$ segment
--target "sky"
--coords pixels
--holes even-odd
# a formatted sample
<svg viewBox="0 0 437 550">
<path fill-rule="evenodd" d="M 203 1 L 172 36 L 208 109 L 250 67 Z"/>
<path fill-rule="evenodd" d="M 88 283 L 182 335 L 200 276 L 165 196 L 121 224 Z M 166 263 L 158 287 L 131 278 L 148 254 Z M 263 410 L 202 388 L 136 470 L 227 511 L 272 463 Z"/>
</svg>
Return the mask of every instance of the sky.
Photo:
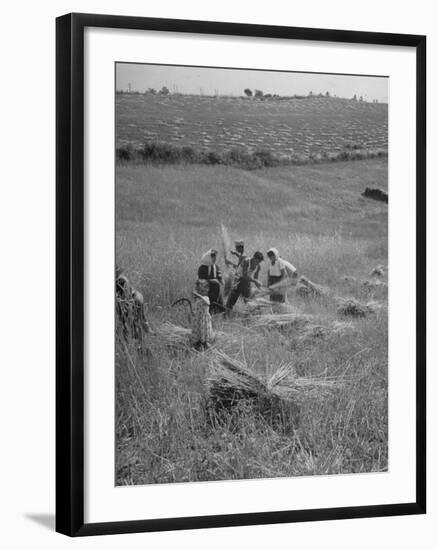
<svg viewBox="0 0 437 550">
<path fill-rule="evenodd" d="M 244 88 L 259 89 L 266 93 L 285 95 L 306 95 L 311 91 L 315 94 L 330 92 L 332 96 L 351 98 L 355 94 L 369 101 L 377 100 L 381 102 L 388 102 L 388 92 L 389 82 L 388 78 L 383 77 L 287 72 L 232 69 L 136 64 L 116 63 L 116 90 L 129 90 L 143 92 L 148 88 L 154 88 L 158 90 L 165 86 L 172 92 L 176 92 L 188 94 L 223 95 L 243 95 Z"/>
</svg>

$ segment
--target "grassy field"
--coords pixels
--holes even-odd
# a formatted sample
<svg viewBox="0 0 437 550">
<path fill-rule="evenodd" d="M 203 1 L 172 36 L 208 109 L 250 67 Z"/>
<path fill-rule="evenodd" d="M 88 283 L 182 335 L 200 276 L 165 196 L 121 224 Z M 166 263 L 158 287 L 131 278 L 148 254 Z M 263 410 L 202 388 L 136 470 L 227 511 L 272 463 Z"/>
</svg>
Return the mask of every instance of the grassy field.
<svg viewBox="0 0 437 550">
<path fill-rule="evenodd" d="M 387 149 L 388 137 L 388 104 L 362 102 L 332 97 L 309 97 L 304 99 L 270 100 L 262 101 L 254 99 L 181 95 L 152 95 L 116 94 L 116 107 L 117 147 L 129 144 L 137 146 L 149 141 L 159 141 L 170 145 L 189 146 L 197 150 L 209 150 L 219 152 L 239 148 L 250 152 L 261 150 L 284 156 L 297 154 L 308 155 L 340 152 L 351 146 L 361 149 Z"/>
<path fill-rule="evenodd" d="M 206 380 L 209 370 L 210 354 L 152 346 L 150 353 L 141 355 L 133 343 L 116 342 L 116 481 L 118 485 L 380 471 L 388 468 L 387 383 L 387 325 L 386 292 L 363 285 L 376 265 L 387 264 L 387 205 L 360 197 L 367 184 L 387 189 L 387 163 L 384 159 L 309 166 L 271 168 L 249 172 L 225 166 L 163 166 L 117 165 L 116 180 L 117 217 L 116 248 L 117 261 L 146 299 L 150 324 L 157 328 L 164 320 L 188 327 L 186 310 L 170 306 L 173 300 L 191 294 L 201 254 L 212 247 L 221 250 L 219 224 L 224 222 L 233 238 L 244 238 L 249 252 L 274 246 L 308 278 L 331 289 L 335 296 L 356 298 L 365 303 L 372 300 L 382 306 L 367 318 L 351 320 L 345 334 L 329 333 L 304 338 L 300 328 L 249 330 L 236 320 L 214 319 L 215 328 L 237 336 L 237 341 L 225 351 L 234 358 L 242 360 L 263 378 L 285 363 L 291 363 L 297 376 L 345 376 L 344 385 L 325 399 L 307 399 L 301 405 L 301 421 L 292 434 L 276 429 L 242 406 L 236 427 L 231 421 L 214 426 L 208 421 Z M 290 302 L 303 314 L 313 315 L 325 327 L 340 319 L 335 302 L 326 298 L 307 301 L 290 293 Z M 266 278 L 264 265 L 260 279 Z"/>
</svg>

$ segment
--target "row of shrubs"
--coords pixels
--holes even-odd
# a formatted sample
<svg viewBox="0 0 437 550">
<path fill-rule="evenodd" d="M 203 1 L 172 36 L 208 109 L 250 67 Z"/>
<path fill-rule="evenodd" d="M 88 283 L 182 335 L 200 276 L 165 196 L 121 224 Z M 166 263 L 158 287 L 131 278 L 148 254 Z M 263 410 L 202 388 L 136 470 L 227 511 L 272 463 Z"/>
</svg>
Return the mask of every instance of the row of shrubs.
<svg viewBox="0 0 437 550">
<path fill-rule="evenodd" d="M 320 152 L 307 155 L 295 153 L 289 155 L 281 154 L 275 154 L 268 150 L 262 149 L 250 152 L 243 148 L 234 148 L 224 151 L 204 150 L 197 150 L 189 146 L 181 146 L 160 142 L 146 142 L 142 147 L 135 147 L 131 144 L 121 146 L 116 149 L 116 158 L 119 163 L 135 162 L 140 163 L 167 164 L 179 164 L 227 165 L 247 169 L 253 169 L 286 165 L 298 165 L 351 160 L 358 160 L 387 157 L 387 149 L 362 149 L 348 148 L 339 152 Z"/>
</svg>

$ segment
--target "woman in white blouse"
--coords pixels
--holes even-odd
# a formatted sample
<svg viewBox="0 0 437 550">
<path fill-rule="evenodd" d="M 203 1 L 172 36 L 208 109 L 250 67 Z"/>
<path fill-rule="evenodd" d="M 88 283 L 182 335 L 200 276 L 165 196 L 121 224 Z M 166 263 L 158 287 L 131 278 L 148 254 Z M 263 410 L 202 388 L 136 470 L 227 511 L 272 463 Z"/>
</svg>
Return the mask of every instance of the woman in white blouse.
<svg viewBox="0 0 437 550">
<path fill-rule="evenodd" d="M 276 285 L 282 281 L 286 281 L 288 279 L 296 279 L 298 275 L 295 267 L 289 262 L 280 257 L 277 248 L 271 248 L 267 251 L 267 255 L 270 261 L 270 264 L 268 268 L 268 278 L 267 283 L 269 288 Z M 287 298 L 286 289 L 287 285 L 285 284 L 274 288 L 270 294 L 270 300 L 276 302 L 284 303 Z"/>
</svg>

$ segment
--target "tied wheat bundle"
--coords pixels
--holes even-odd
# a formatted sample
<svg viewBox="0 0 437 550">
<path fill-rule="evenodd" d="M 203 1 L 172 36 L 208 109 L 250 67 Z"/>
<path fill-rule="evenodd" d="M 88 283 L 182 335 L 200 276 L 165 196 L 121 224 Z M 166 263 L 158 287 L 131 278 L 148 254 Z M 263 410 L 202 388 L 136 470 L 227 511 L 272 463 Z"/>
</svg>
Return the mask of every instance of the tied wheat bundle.
<svg viewBox="0 0 437 550">
<path fill-rule="evenodd" d="M 248 405 L 254 413 L 260 416 L 273 427 L 286 432 L 298 426 L 301 404 L 309 399 L 321 399 L 340 387 L 343 381 L 339 379 L 296 377 L 293 367 L 289 364 L 283 364 L 277 369 L 272 376 L 264 380 L 253 372 L 247 365 L 231 358 L 222 352 L 215 352 L 211 359 L 209 372 L 206 383 L 209 400 L 209 408 L 215 413 L 215 418 L 219 418 L 222 412 L 238 411 L 242 403 Z"/>
<path fill-rule="evenodd" d="M 221 223 L 220 229 L 222 245 L 222 249 L 224 260 L 225 265 L 224 266 L 223 277 L 224 285 L 222 290 L 224 298 L 228 296 L 231 290 L 235 280 L 235 272 L 234 268 L 228 264 L 229 256 L 231 248 L 231 240 L 228 233 L 227 228 Z"/>
<path fill-rule="evenodd" d="M 230 252 L 231 248 L 231 241 L 226 227 L 222 224 L 221 224 L 220 228 L 222 244 L 222 249 L 225 262 L 229 259 L 228 256 Z"/>
<path fill-rule="evenodd" d="M 349 298 L 345 299 L 341 298 L 343 299 L 339 299 L 339 305 L 337 311 L 339 315 L 358 318 L 363 318 L 375 312 L 375 308 L 373 304 L 363 304 L 354 298 Z"/>
<path fill-rule="evenodd" d="M 326 296 L 330 296 L 331 292 L 328 288 L 317 284 L 311 281 L 302 275 L 297 282 L 296 293 L 300 296 L 306 298 L 312 298 Z"/>
<path fill-rule="evenodd" d="M 326 397 L 336 390 L 342 387 L 345 379 L 337 377 L 297 377 L 291 364 L 285 363 L 280 365 L 267 382 L 267 388 L 276 395 L 283 399 L 292 399 L 298 402 L 302 403 L 310 399 L 321 399 Z"/>
</svg>

